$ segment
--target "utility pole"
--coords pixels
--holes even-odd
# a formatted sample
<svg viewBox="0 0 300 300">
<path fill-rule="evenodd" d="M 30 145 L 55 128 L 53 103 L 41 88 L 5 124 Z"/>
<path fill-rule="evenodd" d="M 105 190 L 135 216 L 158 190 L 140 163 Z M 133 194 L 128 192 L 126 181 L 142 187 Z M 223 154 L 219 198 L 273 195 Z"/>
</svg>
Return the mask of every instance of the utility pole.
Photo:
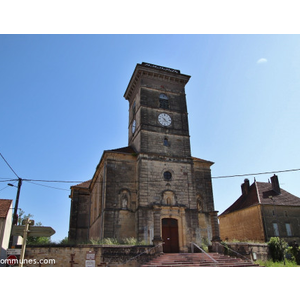
<svg viewBox="0 0 300 300">
<path fill-rule="evenodd" d="M 18 213 L 17 215 L 19 200 L 20 192 L 22 184 L 22 178 L 19 177 L 18 179 L 18 183 L 16 199 L 15 204 L 14 210 L 12 223 L 11 228 L 11 234 L 9 243 L 9 247 L 10 249 L 13 243 L 12 229 L 14 225 L 17 225 L 18 217 Z M 9 184 L 7 185 L 14 186 L 10 184 Z"/>
</svg>

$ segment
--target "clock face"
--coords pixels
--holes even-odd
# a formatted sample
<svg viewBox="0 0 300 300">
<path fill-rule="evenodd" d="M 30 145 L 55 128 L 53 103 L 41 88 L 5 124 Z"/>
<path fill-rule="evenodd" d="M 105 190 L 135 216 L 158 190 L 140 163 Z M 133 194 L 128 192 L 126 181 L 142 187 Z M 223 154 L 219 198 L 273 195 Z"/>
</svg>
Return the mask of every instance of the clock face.
<svg viewBox="0 0 300 300">
<path fill-rule="evenodd" d="M 134 120 L 132 124 L 132 133 L 134 133 L 136 128 L 136 121 Z"/>
<path fill-rule="evenodd" d="M 172 121 L 171 117 L 167 114 L 165 113 L 161 113 L 158 117 L 158 121 L 159 121 L 161 125 L 165 126 L 169 126 L 170 125 Z"/>
</svg>

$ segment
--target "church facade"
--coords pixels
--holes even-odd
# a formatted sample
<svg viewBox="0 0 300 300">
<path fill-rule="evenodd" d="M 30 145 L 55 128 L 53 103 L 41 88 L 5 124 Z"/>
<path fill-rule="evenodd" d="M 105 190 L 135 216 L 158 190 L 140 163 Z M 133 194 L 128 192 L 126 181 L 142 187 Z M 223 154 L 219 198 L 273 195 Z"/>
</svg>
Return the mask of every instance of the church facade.
<svg viewBox="0 0 300 300">
<path fill-rule="evenodd" d="M 92 179 L 75 186 L 71 186 L 71 205 L 69 235 L 69 240 L 79 242 L 94 239 L 115 238 L 119 240 L 132 237 L 147 244 L 158 244 L 163 242 L 163 252 L 189 252 L 192 242 L 200 245 L 205 241 L 219 240 L 219 232 L 217 216 L 214 206 L 211 177 L 211 170 L 212 162 L 191 156 L 189 129 L 185 90 L 185 86 L 191 77 L 183 74 L 178 70 L 145 63 L 137 64 L 124 95 L 129 105 L 128 147 L 104 151 Z"/>
</svg>

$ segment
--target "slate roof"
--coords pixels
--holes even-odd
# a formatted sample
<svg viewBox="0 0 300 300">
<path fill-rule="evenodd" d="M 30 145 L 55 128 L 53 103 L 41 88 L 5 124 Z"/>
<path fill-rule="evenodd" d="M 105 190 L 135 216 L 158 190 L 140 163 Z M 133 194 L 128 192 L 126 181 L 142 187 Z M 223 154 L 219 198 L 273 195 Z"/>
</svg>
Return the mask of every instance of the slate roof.
<svg viewBox="0 0 300 300">
<path fill-rule="evenodd" d="M 12 200 L 4 199 L 0 199 L 0 218 L 6 218 L 7 215 L 9 211 L 10 205 L 11 207 Z"/>
<path fill-rule="evenodd" d="M 258 182 L 254 182 L 249 188 L 248 194 L 243 194 L 228 208 L 223 212 L 220 216 L 224 215 L 259 204 L 268 205 L 272 205 L 295 206 L 300 206 L 300 198 L 295 196 L 284 190 L 282 188 L 280 189 L 281 193 L 277 194 L 272 188 L 272 184 L 270 183 Z M 274 198 L 269 198 L 271 196 Z"/>
</svg>

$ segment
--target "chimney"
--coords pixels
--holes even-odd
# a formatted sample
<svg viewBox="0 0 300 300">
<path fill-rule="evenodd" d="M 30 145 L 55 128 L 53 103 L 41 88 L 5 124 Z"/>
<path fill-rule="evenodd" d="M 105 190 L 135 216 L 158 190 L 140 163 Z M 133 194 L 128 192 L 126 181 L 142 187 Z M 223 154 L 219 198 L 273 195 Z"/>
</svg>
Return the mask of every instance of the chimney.
<svg viewBox="0 0 300 300">
<path fill-rule="evenodd" d="M 271 177 L 272 189 L 272 190 L 278 194 L 281 194 L 280 186 L 279 183 L 278 176 L 274 174 L 275 175 Z"/>
<path fill-rule="evenodd" d="M 243 184 L 241 185 L 242 193 L 243 195 L 247 195 L 249 191 L 250 185 L 250 183 L 248 179 L 245 179 Z"/>
</svg>

